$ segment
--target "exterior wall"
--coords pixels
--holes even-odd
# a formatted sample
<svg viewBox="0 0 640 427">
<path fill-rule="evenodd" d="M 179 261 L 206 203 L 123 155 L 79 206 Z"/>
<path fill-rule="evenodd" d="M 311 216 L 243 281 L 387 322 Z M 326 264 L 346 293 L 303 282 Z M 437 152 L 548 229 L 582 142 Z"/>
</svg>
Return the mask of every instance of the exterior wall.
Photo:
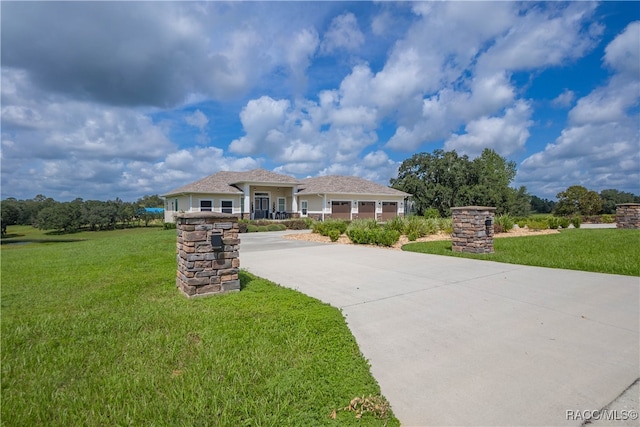
<svg viewBox="0 0 640 427">
<path fill-rule="evenodd" d="M 626 203 L 617 205 L 616 210 L 616 224 L 617 228 L 630 229 L 640 229 L 640 204 L 632 203 Z"/>
<path fill-rule="evenodd" d="M 221 200 L 233 200 L 233 214 L 237 216 L 252 219 L 255 193 L 269 193 L 269 212 L 272 213 L 274 209 L 278 211 L 278 197 L 284 197 L 286 210 L 293 217 L 302 217 L 302 210 L 301 201 L 307 200 L 307 217 L 319 220 L 332 218 L 332 201 L 348 201 L 351 205 L 350 219 L 359 218 L 358 201 L 375 202 L 375 217 L 378 221 L 382 221 L 382 202 L 397 202 L 397 216 L 404 216 L 404 197 L 372 195 L 352 195 L 330 194 L 323 195 L 313 194 L 296 194 L 296 205 L 297 211 L 294 211 L 293 194 L 293 187 L 281 187 L 259 186 L 249 185 L 249 197 L 236 194 L 199 194 L 183 195 L 176 197 L 167 197 L 165 201 L 165 222 L 175 222 L 175 216 L 182 212 L 200 212 L 200 200 L 213 200 L 213 212 L 221 212 Z M 175 211 L 175 202 L 177 198 L 178 209 Z M 244 201 L 244 210 L 241 206 Z"/>
</svg>

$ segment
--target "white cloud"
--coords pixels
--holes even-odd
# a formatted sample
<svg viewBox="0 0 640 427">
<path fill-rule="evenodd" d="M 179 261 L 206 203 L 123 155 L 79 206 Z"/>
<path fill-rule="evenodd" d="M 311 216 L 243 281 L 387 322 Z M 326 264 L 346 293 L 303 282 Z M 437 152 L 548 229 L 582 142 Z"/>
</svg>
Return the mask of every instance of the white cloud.
<svg viewBox="0 0 640 427">
<path fill-rule="evenodd" d="M 551 101 L 552 105 L 565 108 L 571 106 L 575 98 L 575 94 L 572 90 L 565 89 L 564 91 Z"/>
<path fill-rule="evenodd" d="M 640 74 L 640 21 L 635 21 L 627 26 L 625 30 L 606 47 L 604 59 L 605 63 L 611 67 L 617 72 L 631 77 L 637 79 Z"/>
<path fill-rule="evenodd" d="M 577 104 L 569 113 L 569 125 L 553 143 L 547 145 L 543 151 L 534 154 L 525 159 L 519 168 L 518 180 L 544 190 L 553 195 L 571 185 L 581 185 L 597 191 L 608 188 L 615 188 L 625 191 L 637 191 L 640 180 L 640 130 L 637 125 L 640 120 L 637 107 L 640 103 L 640 83 L 635 79 L 629 79 L 627 74 L 629 67 L 625 59 L 617 53 L 628 51 L 629 35 L 636 31 L 636 24 L 632 23 L 606 47 L 604 62 L 620 73 L 612 76 L 605 86 L 596 88 L 588 95 L 578 100 Z"/>
<path fill-rule="evenodd" d="M 518 101 L 514 107 L 507 109 L 502 117 L 483 117 L 469 122 L 465 127 L 466 133 L 461 135 L 453 134 L 445 143 L 445 150 L 455 150 L 459 153 L 468 155 L 475 158 L 486 148 L 494 149 L 499 155 L 508 156 L 523 149 L 530 134 L 528 128 L 534 123 L 530 120 L 531 112 L 530 106 L 525 101 Z"/>
<path fill-rule="evenodd" d="M 185 116 L 185 122 L 190 125 L 196 127 L 202 131 L 209 122 L 209 121 L 205 114 L 200 110 L 196 110 L 191 114 Z"/>
<path fill-rule="evenodd" d="M 324 35 L 321 47 L 322 53 L 329 54 L 338 49 L 344 49 L 348 51 L 354 51 L 361 47 L 365 41 L 364 34 L 360 31 L 356 17 L 353 13 L 346 13 L 333 19 L 329 28 Z"/>
</svg>

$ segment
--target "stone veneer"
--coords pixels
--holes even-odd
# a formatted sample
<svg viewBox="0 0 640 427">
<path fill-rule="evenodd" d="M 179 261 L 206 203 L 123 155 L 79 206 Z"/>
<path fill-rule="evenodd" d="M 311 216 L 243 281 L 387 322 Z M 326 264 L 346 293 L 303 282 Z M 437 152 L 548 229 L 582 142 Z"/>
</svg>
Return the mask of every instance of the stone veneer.
<svg viewBox="0 0 640 427">
<path fill-rule="evenodd" d="M 624 204 L 618 204 L 616 207 L 616 223 L 617 228 L 634 229 L 640 229 L 640 203 L 626 203 Z"/>
<path fill-rule="evenodd" d="M 493 207 L 471 206 L 451 208 L 452 214 L 453 229 L 452 238 L 452 250 L 455 252 L 480 253 L 493 253 L 494 249 L 493 245 L 494 227 L 493 228 L 495 208 Z M 491 219 L 491 226 L 486 228 L 485 221 Z"/>
<path fill-rule="evenodd" d="M 240 290 L 240 285 L 238 273 L 240 263 L 239 258 L 238 218 L 233 215 L 213 212 L 193 212 L 177 214 L 176 218 L 177 236 L 177 271 L 176 286 L 185 294 L 190 297 L 214 294 Z M 211 234 L 222 233 L 222 249 L 214 252 L 211 242 Z"/>
</svg>

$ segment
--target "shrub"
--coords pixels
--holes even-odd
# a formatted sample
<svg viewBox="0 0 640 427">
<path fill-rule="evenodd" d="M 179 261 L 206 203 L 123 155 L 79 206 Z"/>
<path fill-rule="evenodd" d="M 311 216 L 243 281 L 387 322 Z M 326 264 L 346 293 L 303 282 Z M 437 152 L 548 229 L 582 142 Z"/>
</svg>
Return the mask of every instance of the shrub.
<svg viewBox="0 0 640 427">
<path fill-rule="evenodd" d="M 329 231 L 333 229 L 338 230 L 340 234 L 346 233 L 347 225 L 344 221 L 338 220 L 334 220 L 330 219 L 323 222 L 315 222 L 313 225 L 313 232 L 325 236 L 329 236 Z"/>
<path fill-rule="evenodd" d="M 529 220 L 527 223 L 527 227 L 531 230 L 537 231 L 539 230 L 543 230 L 548 228 L 548 222 L 544 219 L 542 220 Z"/>
<path fill-rule="evenodd" d="M 570 219 L 570 223 L 576 228 L 580 228 L 582 222 L 580 217 L 579 216 L 575 216 Z"/>
<path fill-rule="evenodd" d="M 253 224 L 247 224 L 247 232 L 257 232 L 259 231 L 259 227 Z"/>
<path fill-rule="evenodd" d="M 385 246 L 391 246 L 397 242 L 400 236 L 400 232 L 393 230 L 389 230 L 378 228 L 351 227 L 347 230 L 347 234 L 353 243 L 360 244 L 371 244 Z"/>
<path fill-rule="evenodd" d="M 428 208 L 424 213 L 424 217 L 428 219 L 436 219 L 440 218 L 440 214 L 437 208 Z"/>
<path fill-rule="evenodd" d="M 165 230 L 176 229 L 176 223 L 172 222 L 164 222 L 163 225 L 163 229 Z"/>
<path fill-rule="evenodd" d="M 294 219 L 290 220 L 286 220 L 281 222 L 287 229 L 296 230 L 301 230 L 309 228 L 306 221 L 305 221 L 301 219 Z"/>
<path fill-rule="evenodd" d="M 448 217 L 450 218 L 440 218 L 439 221 L 439 230 L 447 234 L 451 234 L 453 231 L 453 223 L 452 218 Z"/>
<path fill-rule="evenodd" d="M 546 219 L 548 226 L 549 229 L 558 229 L 560 226 L 560 219 L 561 218 L 552 216 L 547 218 Z"/>
<path fill-rule="evenodd" d="M 334 228 L 333 228 L 328 231 L 328 236 L 332 242 L 336 242 L 339 238 L 341 235 L 340 231 L 338 229 Z"/>
<path fill-rule="evenodd" d="M 308 229 L 312 229 L 314 224 L 316 221 L 312 218 L 306 217 L 301 220 L 305 222 L 307 230 Z"/>
<path fill-rule="evenodd" d="M 392 246 L 399 240 L 400 234 L 399 232 L 394 230 L 389 230 L 379 229 L 374 231 L 375 244 L 388 247 Z"/>
<path fill-rule="evenodd" d="M 286 230 L 286 226 L 282 224 L 269 224 L 267 227 L 267 231 L 282 231 Z"/>
<path fill-rule="evenodd" d="M 264 225 L 259 225 L 258 227 L 257 225 L 258 232 L 265 232 L 269 231 L 268 228 L 268 226 Z"/>
<path fill-rule="evenodd" d="M 615 216 L 610 214 L 603 214 L 601 217 L 601 222 L 604 223 L 608 224 L 616 222 L 615 221 Z"/>
<path fill-rule="evenodd" d="M 499 215 L 495 217 L 495 220 L 496 232 L 498 232 L 497 227 L 500 227 L 502 230 L 502 232 L 506 232 L 510 231 L 513 227 L 515 223 L 512 217 L 507 214 L 502 214 L 504 215 Z"/>
<path fill-rule="evenodd" d="M 559 226 L 565 229 L 569 227 L 570 223 L 570 222 L 569 218 L 565 217 L 561 217 L 560 219 L 559 217 Z"/>
<path fill-rule="evenodd" d="M 412 232 L 408 234 L 407 237 L 409 241 L 416 241 L 418 239 L 418 235 L 416 233 Z"/>
<path fill-rule="evenodd" d="M 422 217 L 414 216 L 410 216 L 405 222 L 405 226 L 403 230 L 403 234 L 407 235 L 412 234 L 419 238 L 436 232 L 438 228 L 437 219 L 427 219 Z"/>
<path fill-rule="evenodd" d="M 388 230 L 394 230 L 399 232 L 402 233 L 404 232 L 405 224 L 406 221 L 401 217 L 397 216 L 392 219 L 386 222 L 384 228 Z"/>
</svg>

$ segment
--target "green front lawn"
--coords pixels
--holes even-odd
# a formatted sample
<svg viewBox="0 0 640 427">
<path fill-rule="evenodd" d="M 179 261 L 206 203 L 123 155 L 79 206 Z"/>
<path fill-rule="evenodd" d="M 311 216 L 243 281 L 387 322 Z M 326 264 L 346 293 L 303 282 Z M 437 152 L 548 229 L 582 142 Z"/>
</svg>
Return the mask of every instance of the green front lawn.
<svg viewBox="0 0 640 427">
<path fill-rule="evenodd" d="M 95 426 L 118 425 L 188 426 L 399 425 L 393 414 L 382 420 L 368 414 L 357 420 L 355 412 L 338 411 L 335 420 L 330 416 L 334 410 L 346 407 L 355 396 L 380 396 L 380 390 L 338 310 L 295 291 L 286 289 L 242 272 L 242 292 L 199 299 L 187 299 L 175 289 L 175 230 L 144 228 L 51 237 L 34 229 L 10 227 L 7 241 L 52 241 L 48 243 L 3 244 L 1 255 L 2 424 L 9 426 Z"/>
<path fill-rule="evenodd" d="M 411 243 L 403 246 L 402 250 L 429 254 L 454 256 L 517 264 L 626 275 L 640 276 L 640 230 L 616 229 L 567 229 L 558 234 L 494 239 L 495 254 L 464 254 L 451 251 L 452 241 L 442 241 Z"/>
</svg>

